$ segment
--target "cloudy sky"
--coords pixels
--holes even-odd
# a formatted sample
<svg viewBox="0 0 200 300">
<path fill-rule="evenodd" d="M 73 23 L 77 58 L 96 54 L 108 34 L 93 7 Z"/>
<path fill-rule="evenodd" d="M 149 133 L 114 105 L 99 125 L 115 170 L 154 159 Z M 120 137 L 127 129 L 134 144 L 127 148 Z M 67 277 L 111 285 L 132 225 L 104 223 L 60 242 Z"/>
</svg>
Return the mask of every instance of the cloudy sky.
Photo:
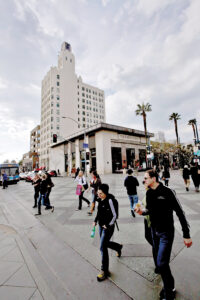
<svg viewBox="0 0 200 300">
<path fill-rule="evenodd" d="M 142 118 L 134 114 L 138 103 L 149 102 L 152 106 L 152 112 L 148 113 L 147 120 L 148 130 L 152 132 L 164 131 L 166 139 L 171 140 L 175 139 L 174 124 L 169 119 L 170 113 L 177 112 L 182 116 L 178 124 L 181 142 L 192 142 L 193 135 L 191 126 L 187 125 L 188 120 L 196 118 L 200 127 L 200 20 L 199 16 L 200 6 L 200 0 L 29 0 L 8 0 L 0 2 L 0 162 L 6 159 L 21 159 L 22 154 L 29 151 L 29 138 L 30 130 L 40 123 L 40 101 L 41 81 L 44 76 L 51 66 L 57 65 L 57 55 L 63 41 L 69 42 L 76 59 L 76 74 L 82 76 L 84 82 L 93 85 L 97 86 L 105 91 L 106 111 L 106 122 L 143 130 Z"/>
</svg>

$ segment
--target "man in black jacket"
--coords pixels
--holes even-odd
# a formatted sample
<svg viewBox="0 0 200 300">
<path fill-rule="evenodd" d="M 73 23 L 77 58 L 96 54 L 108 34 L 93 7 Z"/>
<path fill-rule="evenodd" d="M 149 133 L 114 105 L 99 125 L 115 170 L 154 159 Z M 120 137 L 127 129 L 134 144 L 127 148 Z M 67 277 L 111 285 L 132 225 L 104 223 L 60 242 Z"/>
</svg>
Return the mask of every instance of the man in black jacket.
<svg viewBox="0 0 200 300">
<path fill-rule="evenodd" d="M 100 184 L 98 191 L 98 197 L 101 199 L 97 199 L 99 203 L 96 217 L 93 223 L 93 226 L 96 226 L 98 221 L 99 226 L 100 242 L 100 249 L 102 258 L 101 273 L 97 275 L 97 280 L 102 281 L 106 279 L 109 275 L 109 261 L 108 248 L 116 251 L 119 258 L 121 255 L 121 251 L 123 246 L 117 243 L 110 240 L 114 232 L 115 222 L 117 217 L 117 213 L 115 205 L 115 201 L 117 201 L 114 196 L 108 193 L 110 187 L 106 184 Z"/>
<path fill-rule="evenodd" d="M 163 282 L 163 288 L 160 294 L 160 299 L 171 300 L 175 299 L 175 283 L 169 266 L 171 253 L 174 237 L 174 228 L 173 211 L 175 211 L 179 219 L 182 229 L 184 242 L 187 247 L 189 247 L 192 245 L 192 241 L 190 237 L 189 224 L 188 224 L 184 213 L 178 199 L 177 198 L 174 191 L 173 191 L 167 187 L 163 186 L 163 184 L 158 182 L 158 175 L 156 171 L 152 170 L 148 170 L 145 174 L 144 179 L 145 184 L 149 187 L 149 189 L 146 194 L 146 207 L 144 210 L 142 207 L 138 207 L 134 210 L 141 215 L 149 215 L 150 217 L 152 238 L 153 240 L 153 246 L 155 254 L 157 261 L 157 266 L 159 269 Z"/>
<path fill-rule="evenodd" d="M 136 204 L 138 203 L 137 186 L 139 186 L 139 182 L 138 182 L 137 178 L 132 175 L 133 173 L 132 169 L 129 169 L 127 172 L 128 176 L 125 178 L 124 185 L 126 187 L 128 196 L 130 201 L 131 213 L 134 218 L 135 216 L 134 209 Z"/>
</svg>

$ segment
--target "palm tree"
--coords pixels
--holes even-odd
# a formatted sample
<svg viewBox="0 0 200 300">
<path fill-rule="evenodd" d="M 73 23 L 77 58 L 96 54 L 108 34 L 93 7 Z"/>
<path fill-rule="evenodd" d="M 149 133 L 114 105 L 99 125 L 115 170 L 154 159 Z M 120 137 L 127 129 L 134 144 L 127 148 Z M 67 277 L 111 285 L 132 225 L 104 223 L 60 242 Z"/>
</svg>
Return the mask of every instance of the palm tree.
<svg viewBox="0 0 200 300">
<path fill-rule="evenodd" d="M 196 140 L 196 128 L 195 130 L 196 123 L 196 119 L 192 119 L 188 121 L 188 125 L 191 125 L 193 130 L 195 142 Z"/>
<path fill-rule="evenodd" d="M 143 101 L 142 105 L 138 104 L 137 105 L 138 108 L 137 108 L 135 112 L 136 112 L 136 115 L 140 115 L 143 116 L 144 128 L 146 141 L 146 145 L 148 144 L 147 141 L 147 127 L 146 116 L 146 112 L 148 112 L 152 111 L 151 106 L 151 104 L 147 103 L 145 105 Z"/>
<path fill-rule="evenodd" d="M 178 129 L 177 120 L 181 119 L 181 116 L 177 113 L 172 113 L 169 118 L 169 120 L 174 120 L 175 130 L 176 135 L 177 145 L 179 144 Z"/>
</svg>

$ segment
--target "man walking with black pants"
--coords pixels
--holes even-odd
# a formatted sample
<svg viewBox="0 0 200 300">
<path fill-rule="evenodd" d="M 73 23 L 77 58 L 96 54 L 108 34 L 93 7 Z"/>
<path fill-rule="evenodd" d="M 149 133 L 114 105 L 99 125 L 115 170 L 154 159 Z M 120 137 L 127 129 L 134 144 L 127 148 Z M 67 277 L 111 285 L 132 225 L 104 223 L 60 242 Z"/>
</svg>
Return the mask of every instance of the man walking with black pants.
<svg viewBox="0 0 200 300">
<path fill-rule="evenodd" d="M 129 169 L 127 172 L 128 176 L 125 178 L 124 185 L 126 187 L 128 196 L 130 201 L 131 213 L 134 218 L 135 216 L 134 209 L 136 204 L 138 203 L 137 186 L 139 186 L 139 182 L 138 182 L 137 178 L 132 175 L 133 173 L 132 169 Z"/>
<path fill-rule="evenodd" d="M 175 283 L 169 266 L 171 253 L 174 237 L 174 228 L 173 211 L 175 211 L 179 219 L 182 229 L 184 242 L 188 249 L 192 245 L 192 241 L 190 237 L 189 224 L 188 224 L 184 213 L 178 199 L 177 198 L 174 191 L 173 191 L 167 187 L 163 186 L 163 184 L 158 182 L 158 173 L 154 170 L 149 170 L 145 173 L 144 180 L 149 189 L 146 194 L 146 208 L 138 207 L 134 210 L 141 215 L 150 215 L 151 229 L 154 250 L 157 261 L 157 268 L 159 269 L 163 282 L 163 288 L 160 293 L 160 299 L 165 300 L 171 300 L 175 299 Z"/>
</svg>

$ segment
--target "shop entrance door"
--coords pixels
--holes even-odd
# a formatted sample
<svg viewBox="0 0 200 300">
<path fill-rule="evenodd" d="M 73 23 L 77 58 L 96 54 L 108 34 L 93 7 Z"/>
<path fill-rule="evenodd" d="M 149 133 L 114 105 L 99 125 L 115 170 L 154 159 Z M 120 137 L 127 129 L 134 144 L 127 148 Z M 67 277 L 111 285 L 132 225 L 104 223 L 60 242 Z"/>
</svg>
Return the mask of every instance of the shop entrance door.
<svg viewBox="0 0 200 300">
<path fill-rule="evenodd" d="M 112 172 L 114 173 L 118 173 L 122 172 L 122 159 L 121 148 L 116 147 L 112 147 L 111 149 L 112 153 Z"/>
</svg>

